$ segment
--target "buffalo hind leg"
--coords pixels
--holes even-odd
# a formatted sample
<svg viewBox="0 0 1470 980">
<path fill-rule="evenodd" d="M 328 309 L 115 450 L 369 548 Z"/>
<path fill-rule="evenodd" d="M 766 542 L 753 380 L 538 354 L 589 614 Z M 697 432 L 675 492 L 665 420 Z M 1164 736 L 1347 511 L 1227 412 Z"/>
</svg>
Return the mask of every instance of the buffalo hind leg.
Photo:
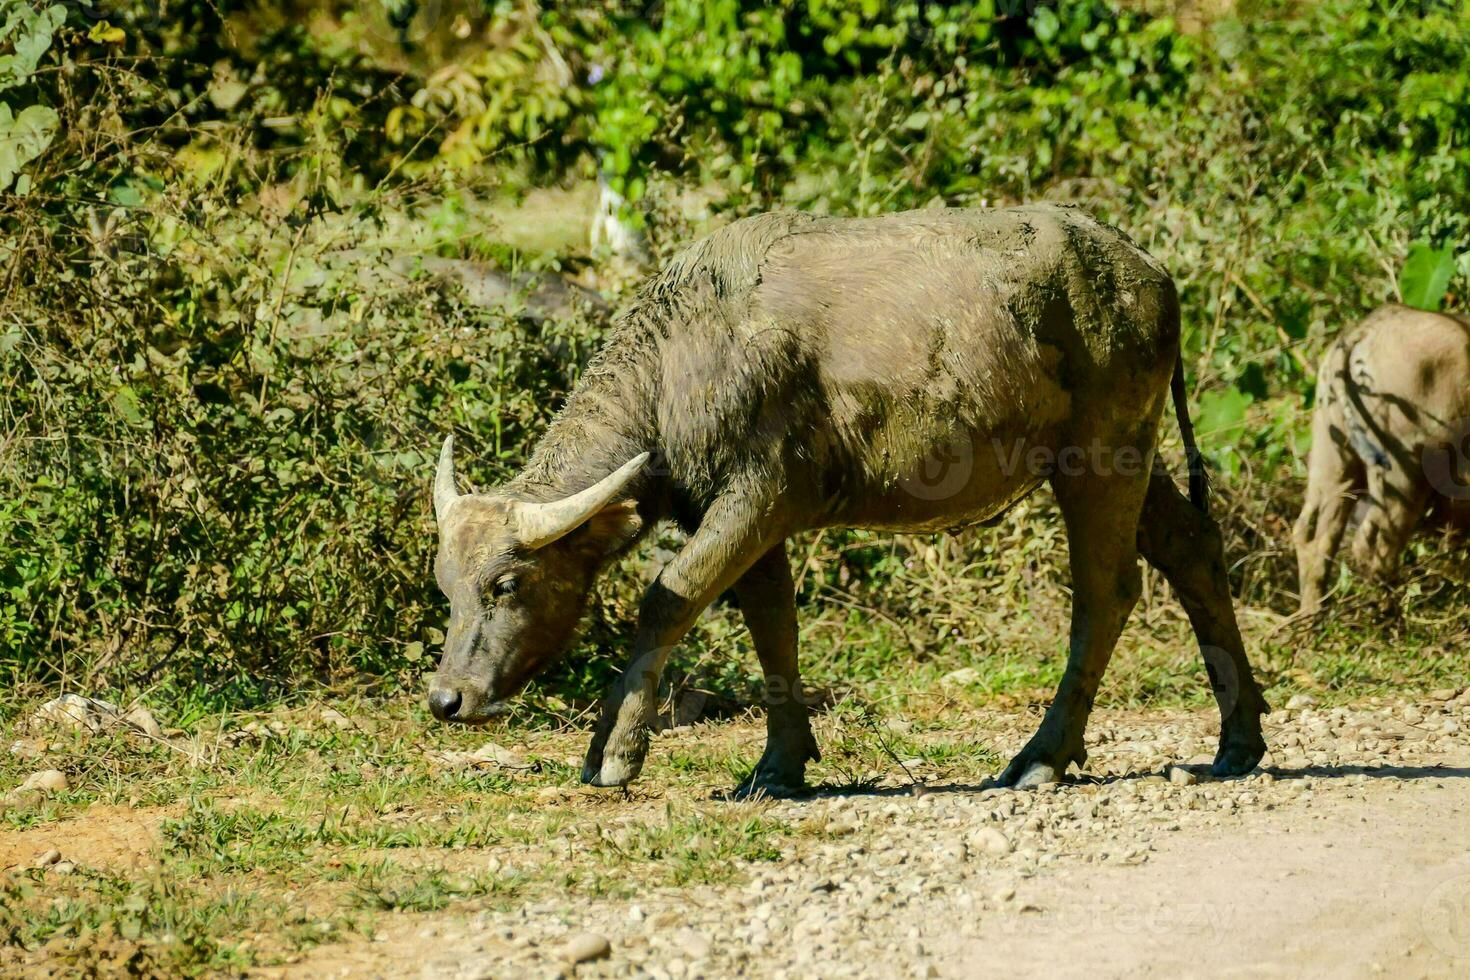
<svg viewBox="0 0 1470 980">
<path fill-rule="evenodd" d="M 1257 685 L 1241 639 L 1228 586 L 1221 533 L 1214 521 L 1184 498 L 1166 473 L 1152 475 L 1139 527 L 1138 544 L 1142 556 L 1168 579 L 1191 621 L 1222 718 L 1221 741 L 1212 771 L 1218 776 L 1241 775 L 1254 769 L 1266 751 L 1259 718 L 1269 710 Z"/>
<path fill-rule="evenodd" d="M 1125 623 L 1142 591 L 1136 537 L 1147 475 L 1103 475 L 1089 473 L 1052 479 L 1066 526 L 1073 588 L 1073 601 L 1068 662 L 1055 698 L 1036 733 L 997 779 L 1000 786 L 1023 788 L 1061 779 L 1070 763 L 1085 764 L 1084 731 L 1100 681 Z"/>
<path fill-rule="evenodd" d="M 651 723 L 655 715 L 659 683 L 669 654 L 709 603 L 730 587 L 783 535 L 775 531 L 746 497 L 731 494 L 715 501 L 683 548 L 663 569 L 643 595 L 632 654 L 622 676 L 606 698 L 581 772 L 583 782 L 599 786 L 623 786 L 638 776 L 647 753 Z"/>
<path fill-rule="evenodd" d="M 1371 577 L 1384 581 L 1391 581 L 1397 577 L 1404 549 L 1428 508 L 1432 489 L 1423 477 L 1395 464 L 1385 467 L 1369 466 L 1367 476 L 1368 488 L 1366 512 L 1353 542 L 1352 561 Z"/>
<path fill-rule="evenodd" d="M 739 795 L 787 796 L 805 787 L 805 763 L 821 758 L 811 729 L 808 707 L 801 685 L 797 661 L 797 623 L 794 585 L 784 542 L 767 551 L 735 584 L 734 591 L 761 665 L 766 706 L 767 738 L 766 748 L 751 775 L 739 786 Z"/>
<path fill-rule="evenodd" d="M 1300 615 L 1309 615 L 1317 611 L 1327 590 L 1333 563 L 1351 516 L 1358 490 L 1362 488 L 1364 479 L 1362 462 L 1347 444 L 1342 427 L 1334 422 L 1336 414 L 1328 403 L 1325 385 L 1319 385 L 1319 403 L 1313 426 L 1313 439 L 1308 458 L 1308 480 L 1303 508 L 1292 530 L 1299 571 Z"/>
</svg>

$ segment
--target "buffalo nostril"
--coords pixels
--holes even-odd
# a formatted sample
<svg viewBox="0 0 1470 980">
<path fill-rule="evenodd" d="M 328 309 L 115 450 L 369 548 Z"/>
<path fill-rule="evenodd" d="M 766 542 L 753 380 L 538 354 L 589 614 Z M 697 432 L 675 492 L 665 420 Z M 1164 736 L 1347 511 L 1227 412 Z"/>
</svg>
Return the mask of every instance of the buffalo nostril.
<svg viewBox="0 0 1470 980">
<path fill-rule="evenodd" d="M 459 692 L 445 689 L 435 689 L 430 692 L 429 699 L 429 705 L 431 712 L 436 719 L 443 721 L 451 720 L 460 707 L 462 699 Z"/>
</svg>

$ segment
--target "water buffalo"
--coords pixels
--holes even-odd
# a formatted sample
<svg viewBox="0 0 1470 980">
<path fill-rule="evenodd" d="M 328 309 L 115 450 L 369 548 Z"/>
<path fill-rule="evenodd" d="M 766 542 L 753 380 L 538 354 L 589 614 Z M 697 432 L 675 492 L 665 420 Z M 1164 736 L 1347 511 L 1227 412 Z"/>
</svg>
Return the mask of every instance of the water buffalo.
<svg viewBox="0 0 1470 980">
<path fill-rule="evenodd" d="M 1247 663 L 1227 586 L 1219 532 L 1205 511 L 1206 483 L 1185 410 L 1176 290 L 1167 273 L 1124 235 L 1072 207 L 1030 206 L 998 211 L 933 210 L 849 220 L 780 212 L 737 221 L 689 247 L 649 282 L 610 336 L 517 477 L 485 494 L 459 494 L 448 438 L 441 453 L 432 496 L 441 537 L 435 574 L 452 607 L 445 648 L 428 697 L 439 719 L 475 723 L 567 647 L 597 571 L 662 518 L 673 518 L 689 537 L 645 592 L 627 670 L 606 699 L 583 769 L 583 781 L 603 786 L 625 785 L 641 771 L 666 656 L 710 602 L 732 588 L 748 627 L 769 689 L 766 749 L 743 789 L 778 793 L 802 786 L 806 761 L 818 758 L 798 675 L 796 608 L 784 541 L 799 532 L 832 526 L 930 533 L 986 522 L 1049 480 L 1067 526 L 1073 587 L 1070 655 L 1058 692 L 1036 734 L 997 779 L 1007 787 L 1051 781 L 1085 758 L 1083 731 L 1102 675 L 1141 587 L 1140 552 L 1171 581 L 1193 622 L 1223 717 L 1216 773 L 1237 774 L 1252 770 L 1265 751 L 1259 719 L 1266 708 Z M 1190 459 L 1192 503 L 1153 464 L 1156 427 L 1171 390 Z M 932 476 L 937 459 L 957 459 L 944 480 Z"/>
<path fill-rule="evenodd" d="M 1470 471 L 1461 448 L 1470 432 L 1470 316 L 1432 313 L 1391 303 L 1376 310 L 1330 345 L 1319 367 L 1305 503 L 1293 530 L 1298 559 L 1301 614 L 1318 611 L 1332 573 L 1332 562 L 1356 509 L 1359 523 L 1352 546 L 1353 561 L 1374 577 L 1391 578 L 1408 539 L 1428 511 L 1463 527 L 1470 527 Z"/>
</svg>

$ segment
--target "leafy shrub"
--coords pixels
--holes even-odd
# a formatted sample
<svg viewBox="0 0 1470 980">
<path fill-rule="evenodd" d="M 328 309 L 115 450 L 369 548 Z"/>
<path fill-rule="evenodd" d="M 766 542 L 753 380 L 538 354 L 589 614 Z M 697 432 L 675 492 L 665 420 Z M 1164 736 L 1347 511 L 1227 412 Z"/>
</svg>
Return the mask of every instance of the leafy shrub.
<svg viewBox="0 0 1470 980">
<path fill-rule="evenodd" d="M 442 608 L 429 583 L 431 530 L 424 481 L 437 439 L 454 427 L 483 452 L 478 477 L 498 479 L 524 454 L 598 337 L 598 325 L 579 321 L 532 328 L 425 280 L 364 279 L 379 239 L 417 236 L 429 251 L 558 264 L 569 256 L 518 256 L 457 211 L 471 191 L 587 178 L 599 170 L 636 202 L 655 185 L 704 186 L 724 213 L 787 205 L 841 214 L 1051 198 L 1082 202 L 1150 248 L 1179 279 L 1200 432 L 1222 475 L 1245 599 L 1286 607 L 1295 581 L 1286 544 L 1316 355 L 1327 340 L 1384 299 L 1460 307 L 1470 287 L 1470 4 L 1246 0 L 1208 31 L 1186 34 L 1173 19 L 1114 4 L 839 2 L 493 5 L 455 13 L 472 29 L 451 64 L 429 64 L 399 40 L 353 43 L 382 9 L 344 0 L 303 15 L 292 5 L 118 4 L 101 21 L 9 0 L 0 50 L 1 123 L 32 135 L 0 142 L 0 385 L 0 668 L 24 677 L 262 683 L 355 670 L 388 673 L 431 650 Z M 1058 584 L 1063 552 L 1043 501 L 957 547 L 847 535 L 809 543 L 803 597 L 833 613 L 820 628 L 845 638 L 857 617 L 888 625 L 906 656 L 953 636 L 1052 621 L 1031 590 Z M 405 2 L 388 11 L 395 26 L 416 16 Z M 834 639 L 832 661 L 858 656 Z"/>
</svg>

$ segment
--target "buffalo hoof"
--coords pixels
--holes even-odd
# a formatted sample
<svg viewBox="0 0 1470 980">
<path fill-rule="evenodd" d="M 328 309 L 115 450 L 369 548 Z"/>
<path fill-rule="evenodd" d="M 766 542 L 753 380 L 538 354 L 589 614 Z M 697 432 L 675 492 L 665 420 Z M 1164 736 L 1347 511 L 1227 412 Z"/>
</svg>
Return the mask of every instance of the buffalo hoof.
<svg viewBox="0 0 1470 980">
<path fill-rule="evenodd" d="M 756 770 L 739 783 L 730 794 L 730 798 L 740 800 L 767 798 L 791 798 L 805 795 L 810 792 L 801 769 L 794 771 L 766 770 L 759 766 Z"/>
<path fill-rule="evenodd" d="M 608 747 L 595 738 L 584 762 L 581 778 L 582 783 L 600 787 L 622 787 L 633 781 L 640 774 L 646 755 L 646 740 L 632 739 L 632 751 L 620 752 Z"/>
<path fill-rule="evenodd" d="M 735 789 L 731 795 L 734 799 L 773 798 L 787 798 L 803 795 L 809 791 L 805 779 L 806 762 L 820 760 L 821 756 L 809 729 L 794 738 L 775 738 L 767 747 L 754 769 Z"/>
<path fill-rule="evenodd" d="M 1059 782 L 1062 776 L 1053 765 L 1041 762 L 1037 762 L 1030 765 L 1013 784 L 1013 788 L 1020 790 L 1033 789 L 1047 783 Z"/>
<path fill-rule="evenodd" d="M 1069 764 L 1074 760 L 1080 765 L 1086 761 L 1086 751 L 1079 749 L 1072 751 L 1050 749 L 1046 744 L 1044 730 L 1022 749 L 992 785 L 1000 788 L 1023 789 L 1033 789 L 1046 783 L 1063 781 Z"/>
<path fill-rule="evenodd" d="M 735 787 L 728 795 L 729 800 L 785 799 L 801 797 L 810 794 L 811 790 L 804 781 L 796 782 L 774 779 L 757 778 L 756 774 L 752 774 Z"/>
<path fill-rule="evenodd" d="M 582 775 L 582 782 L 593 786 L 607 788 L 626 786 L 636 778 L 641 770 L 641 764 L 636 764 L 628 760 L 614 757 L 604 758 L 599 768 L 594 772 L 585 764 Z"/>
<path fill-rule="evenodd" d="M 1260 731 L 1247 734 L 1223 738 L 1211 771 L 1216 778 L 1225 778 L 1245 775 L 1255 769 L 1268 748 Z"/>
</svg>

